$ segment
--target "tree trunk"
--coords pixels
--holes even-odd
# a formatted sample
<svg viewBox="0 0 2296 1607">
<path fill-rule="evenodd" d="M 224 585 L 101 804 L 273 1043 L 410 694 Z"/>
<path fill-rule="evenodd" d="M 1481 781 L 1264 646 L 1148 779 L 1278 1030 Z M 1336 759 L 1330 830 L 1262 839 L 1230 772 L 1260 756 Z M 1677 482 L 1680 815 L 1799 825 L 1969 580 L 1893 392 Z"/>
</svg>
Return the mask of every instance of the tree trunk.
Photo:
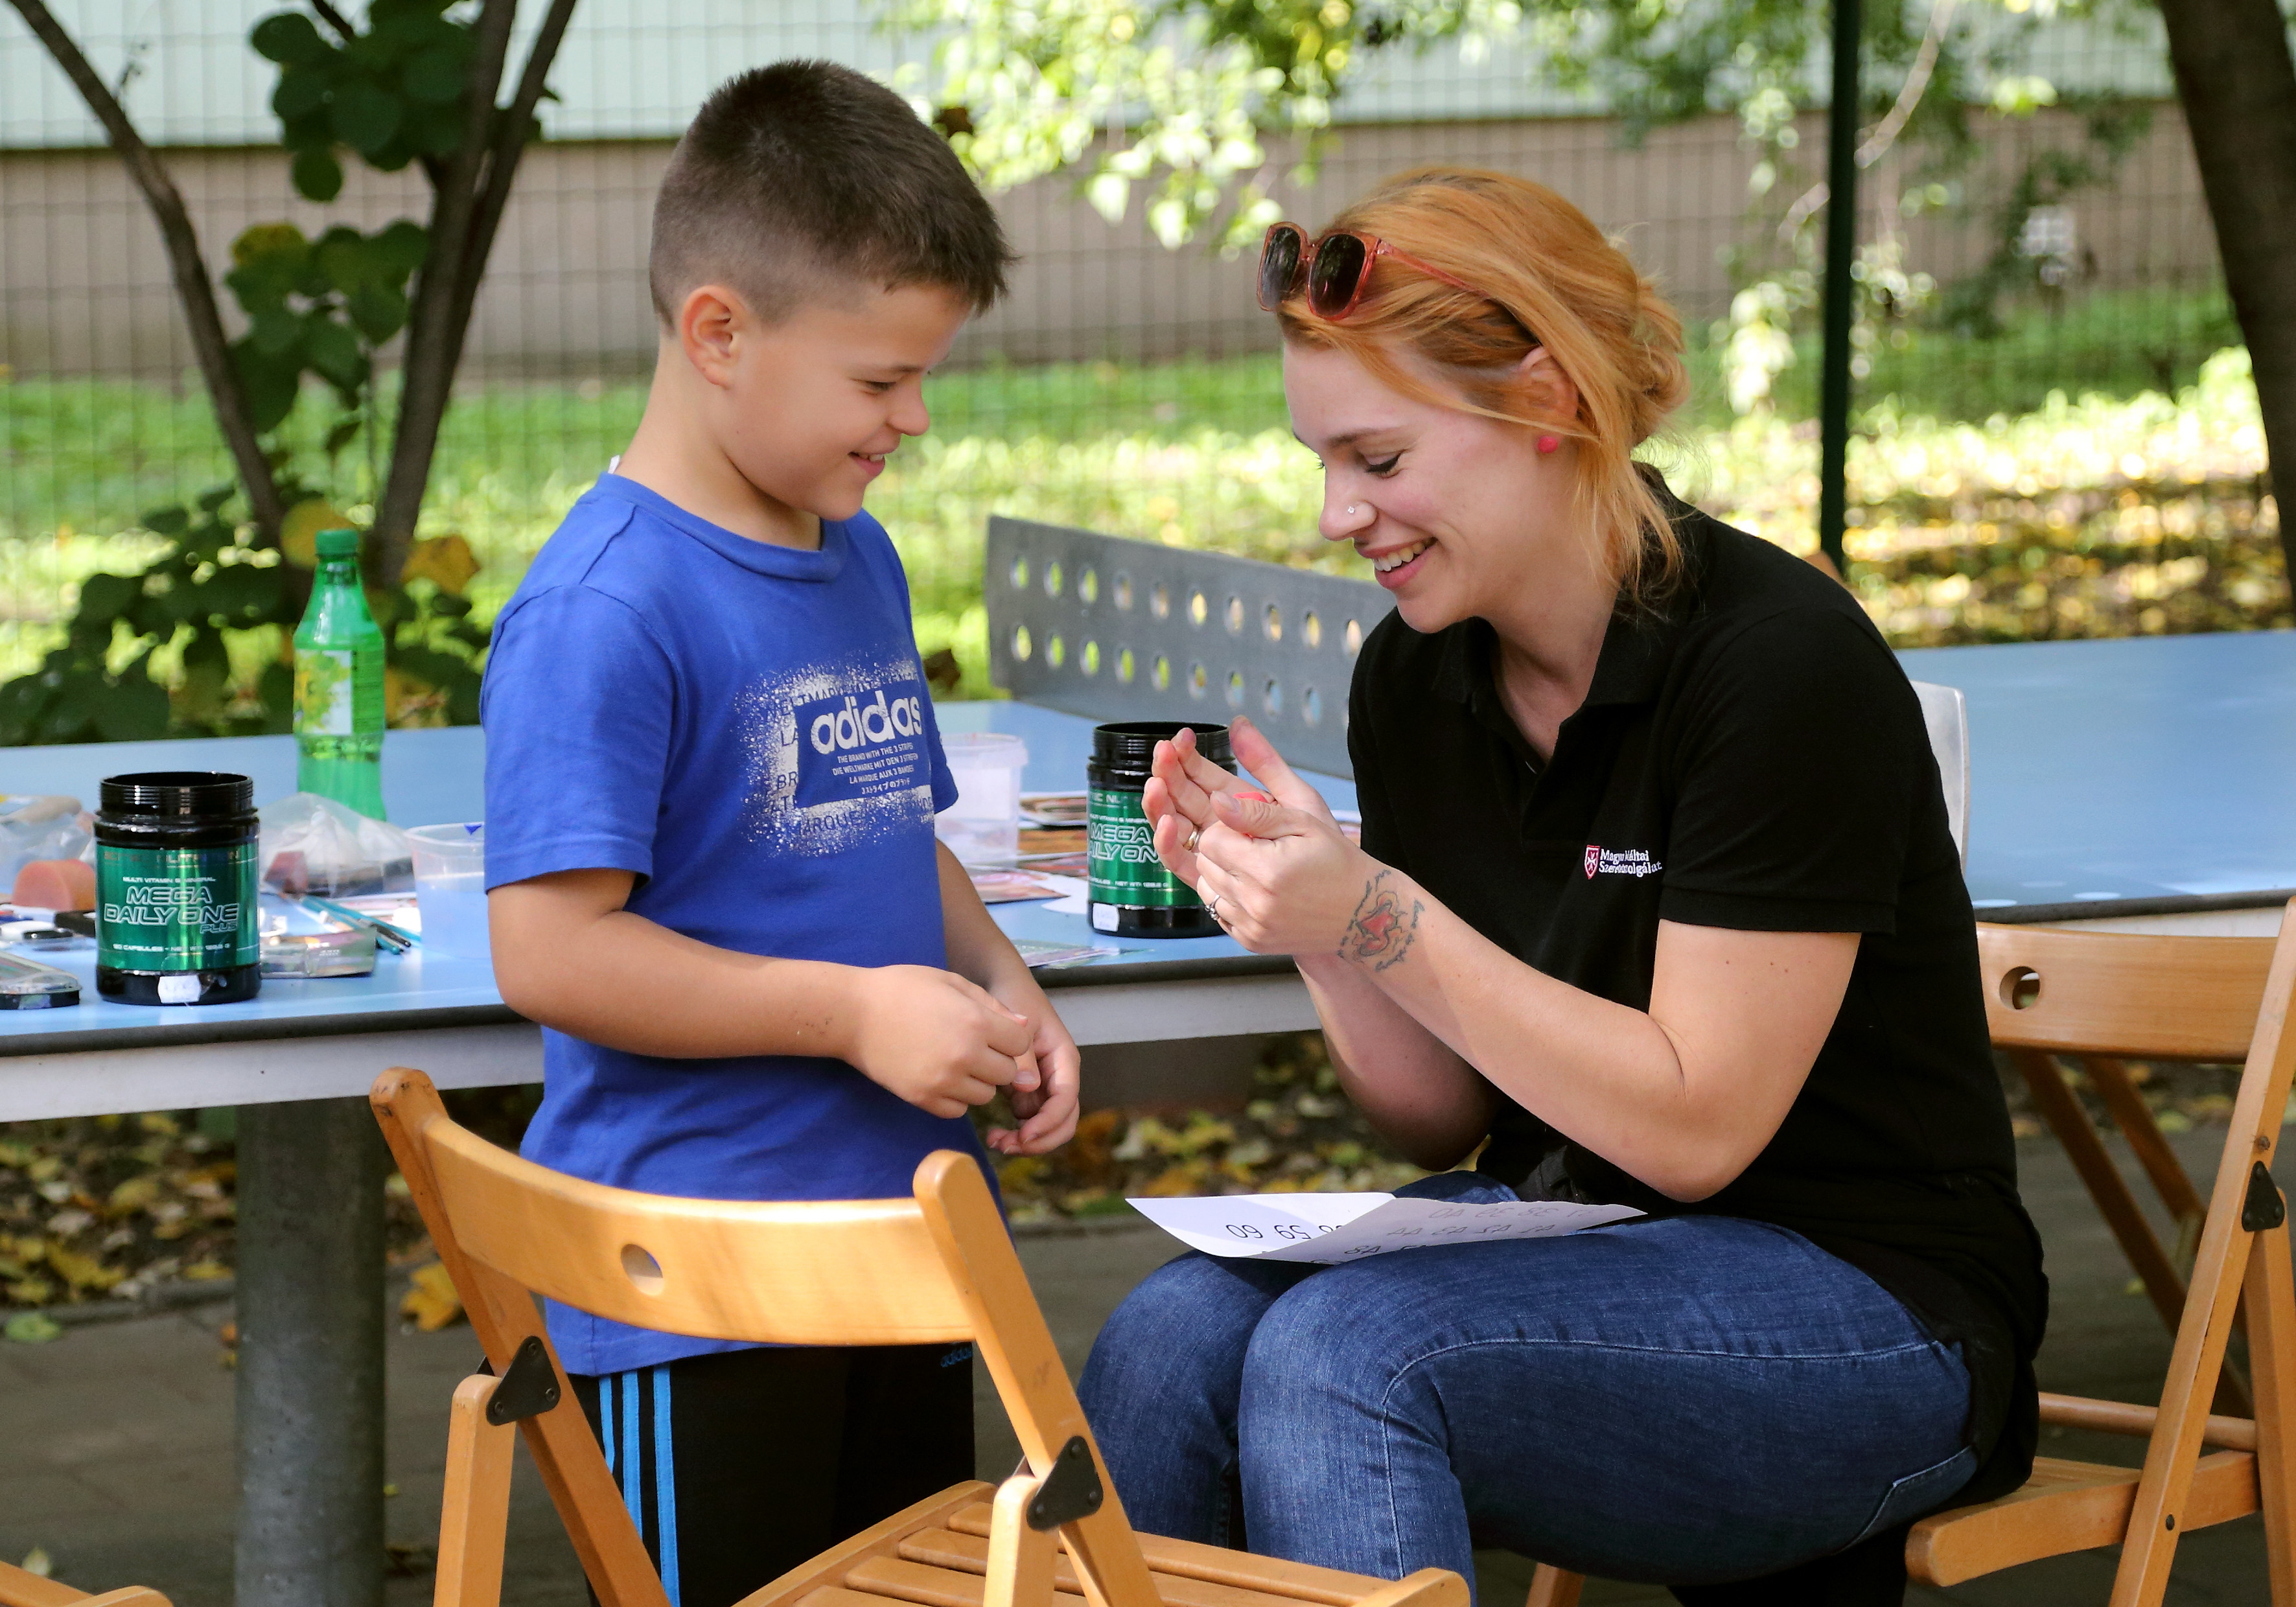
<svg viewBox="0 0 2296 1607">
<path fill-rule="evenodd" d="M 375 510 L 372 558 L 373 578 L 394 585 L 404 565 L 427 484 L 429 468 L 454 376 L 455 347 L 452 322 L 455 282 L 482 175 L 516 0 L 485 0 L 477 25 L 462 140 L 434 192 L 426 256 L 418 275 L 410 314 L 391 457 Z"/>
<path fill-rule="evenodd" d="M 159 225 L 201 375 L 257 525 L 267 536 L 276 537 L 284 512 L 276 482 L 253 428 L 242 385 L 229 349 L 212 283 L 195 231 L 181 197 L 164 166 L 135 130 L 121 105 L 41 0 L 11 0 L 15 8 L 80 93 L 144 195 Z"/>
<path fill-rule="evenodd" d="M 2227 291 L 2251 355 L 2270 465 L 2292 464 L 2292 487 L 2296 488 L 2296 71 L 2283 16 L 2275 0 L 2161 0 L 2170 55 L 2225 271 Z M 2292 586 L 2296 586 L 2296 512 L 2280 504 L 2280 535 Z"/>
<path fill-rule="evenodd" d="M 576 0 L 552 0 L 532 45 L 510 107 L 493 113 L 482 153 L 484 160 L 463 203 L 459 241 L 450 255 L 435 227 L 422 283 L 427 291 L 435 285 L 441 302 L 436 307 L 419 302 L 414 321 L 423 332 L 419 372 L 412 331 L 385 496 L 378 511 L 375 573 L 388 582 L 398 575 L 412 541 L 475 300 L 547 76 L 576 4 Z M 488 106 L 504 64 L 498 55 L 488 63 Z M 460 152 L 447 182 L 461 175 Z"/>
</svg>

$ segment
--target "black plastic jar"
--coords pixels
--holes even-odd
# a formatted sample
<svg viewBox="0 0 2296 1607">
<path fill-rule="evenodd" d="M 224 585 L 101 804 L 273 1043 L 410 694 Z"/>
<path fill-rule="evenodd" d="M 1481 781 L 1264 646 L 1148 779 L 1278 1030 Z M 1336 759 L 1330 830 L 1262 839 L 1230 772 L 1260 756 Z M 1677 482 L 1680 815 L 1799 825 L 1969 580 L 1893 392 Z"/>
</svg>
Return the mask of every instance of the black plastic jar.
<svg viewBox="0 0 2296 1607">
<path fill-rule="evenodd" d="M 120 775 L 102 780 L 94 829 L 97 865 L 97 991 L 103 998 L 131 1004 L 212 1004 L 251 999 L 261 988 L 258 898 L 258 823 L 248 777 L 212 772 L 155 772 Z"/>
<path fill-rule="evenodd" d="M 1221 930 L 1193 890 L 1165 869 L 1154 852 L 1152 828 L 1143 813 L 1141 795 L 1149 776 L 1155 743 L 1177 736 L 1184 723 L 1144 721 L 1101 725 L 1095 729 L 1093 755 L 1088 766 L 1087 846 L 1090 922 L 1095 931 L 1133 937 L 1186 938 L 1218 935 Z M 1201 755 L 1233 773 L 1236 770 L 1226 726 L 1191 724 Z"/>
</svg>

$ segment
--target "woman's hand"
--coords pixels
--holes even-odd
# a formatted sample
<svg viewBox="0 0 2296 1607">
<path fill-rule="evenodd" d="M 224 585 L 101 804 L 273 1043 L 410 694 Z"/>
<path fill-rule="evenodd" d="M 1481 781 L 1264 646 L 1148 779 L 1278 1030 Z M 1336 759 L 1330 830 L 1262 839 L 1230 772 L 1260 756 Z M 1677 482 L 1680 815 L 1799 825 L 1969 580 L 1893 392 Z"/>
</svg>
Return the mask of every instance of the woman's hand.
<svg viewBox="0 0 2296 1607">
<path fill-rule="evenodd" d="M 1193 888 L 1199 884 L 1198 835 L 1216 823 L 1215 800 L 1223 798 L 1248 802 L 1266 798 L 1240 777 L 1201 755 L 1193 729 L 1183 728 L 1173 740 L 1157 743 L 1152 761 L 1152 775 L 1143 790 L 1143 810 L 1152 827 L 1158 857 L 1168 870 Z M 1332 814 L 1320 794 L 1295 774 L 1252 723 L 1240 716 L 1230 727 L 1231 747 L 1240 765 L 1263 783 L 1277 803 L 1332 824 Z"/>
<path fill-rule="evenodd" d="M 1388 911 L 1397 896 L 1382 890 L 1392 876 L 1343 835 L 1328 815 L 1221 793 L 1211 799 L 1213 823 L 1203 830 L 1196 854 L 1197 890 L 1221 925 L 1244 947 L 1260 953 L 1347 955 L 1361 946 L 1357 930 L 1369 916 L 1375 951 L 1392 940 L 1394 926 L 1410 912 Z"/>
</svg>

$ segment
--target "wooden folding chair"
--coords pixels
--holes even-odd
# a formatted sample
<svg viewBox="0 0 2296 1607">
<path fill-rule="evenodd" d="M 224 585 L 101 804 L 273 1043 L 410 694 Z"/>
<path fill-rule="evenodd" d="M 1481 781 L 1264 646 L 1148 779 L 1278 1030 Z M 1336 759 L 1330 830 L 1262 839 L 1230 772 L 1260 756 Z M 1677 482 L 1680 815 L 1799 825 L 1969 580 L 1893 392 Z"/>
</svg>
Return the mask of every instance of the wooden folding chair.
<svg viewBox="0 0 2296 1607">
<path fill-rule="evenodd" d="M 501 1581 L 512 1422 L 518 1424 L 603 1607 L 667 1607 L 663 1588 L 540 1323 L 536 1293 L 612 1319 L 699 1337 L 807 1345 L 885 1345 L 973 1341 L 988 1365 L 1025 1453 L 1028 1470 L 1002 1484 L 960 1483 L 835 1547 L 745 1598 L 742 1607 L 882 1607 L 891 1602 L 941 1607 L 1054 1607 L 1055 1591 L 1111 1607 L 1464 1607 L 1468 1587 L 1456 1573 L 1431 1568 L 1397 1583 L 1136 1533 L 1129 1526 L 996 1208 L 972 1159 L 949 1151 L 930 1155 L 916 1170 L 914 1198 L 818 1203 L 732 1203 L 645 1195 L 569 1178 L 488 1144 L 451 1121 L 422 1073 L 394 1069 L 376 1082 L 371 1098 L 404 1177 L 465 1305 L 495 1375 L 465 1379 L 454 1396 L 435 1600 L 442 1607 L 496 1607 Z"/>
<path fill-rule="evenodd" d="M 2181 1534 L 2260 1511 L 2274 1607 L 2296 1607 L 2296 1471 L 2289 1439 L 2296 1388 L 2296 1290 L 2284 1201 L 2268 1170 L 2288 1104 L 2296 1046 L 2288 1015 L 2296 992 L 2296 923 L 2284 912 L 2279 939 L 2122 935 L 1995 925 L 1978 928 L 1990 1036 L 2019 1062 L 2036 1090 L 2059 1089 L 2072 1118 L 2058 1128 L 2125 1245 L 2151 1246 L 2138 1265 L 2177 1334 L 2166 1384 L 2157 1406 L 2044 1394 L 2042 1422 L 2146 1439 L 2142 1470 L 2040 1456 L 2026 1486 L 1996 1501 L 1942 1512 L 1914 1525 L 1906 1546 L 1910 1577 L 1943 1587 L 2040 1558 L 2112 1545 L 2123 1546 L 2111 1607 L 2151 1607 L 2161 1601 Z M 2116 1063 L 2120 1058 L 2246 1062 L 2213 1190 L 2201 1216 L 2190 1283 L 2177 1275 L 2050 1057 L 2061 1054 Z M 2210 1414 L 2236 1311 L 2244 1305 L 2254 1416 Z M 1574 1607 L 1579 1578 L 1543 1565 L 1536 1572 L 1528 1607 Z"/>
<path fill-rule="evenodd" d="M 128 1587 L 100 1594 L 86 1593 L 9 1564 L 0 1562 L 0 1607 L 170 1607 L 167 1597 L 145 1587 Z"/>
<path fill-rule="evenodd" d="M 2164 1324 L 2173 1332 L 2183 1316 L 2185 1273 L 2196 1251 L 2205 1209 L 2197 1190 L 2168 1142 L 2126 1062 L 2130 1059 L 2236 1063 L 2247 1055 L 2253 1004 L 2261 999 L 2273 947 L 2270 939 L 2172 938 L 2143 941 L 2213 944 L 2213 950 L 2177 951 L 2216 955 L 2216 1007 L 2166 992 L 2145 955 L 2132 950 L 2115 950 L 2119 985 L 2137 988 L 2131 1017 L 2144 1010 L 2158 1025 L 2144 1041 L 2157 1046 L 2145 1050 L 2067 1049 L 2025 1042 L 2022 1013 L 1997 998 L 1988 1001 L 1997 1044 L 2021 1072 L 2038 1110 L 2064 1148 Z M 2178 1231 L 2173 1250 L 2156 1234 L 2075 1093 L 2059 1054 L 2076 1062 L 2102 1101 Z M 2234 1413 L 2249 1409 L 2245 1387 L 2228 1372 L 2218 1392 L 2219 1406 Z M 1980 925 L 1980 945 L 1989 952 L 2012 943 L 2016 928 Z"/>
</svg>

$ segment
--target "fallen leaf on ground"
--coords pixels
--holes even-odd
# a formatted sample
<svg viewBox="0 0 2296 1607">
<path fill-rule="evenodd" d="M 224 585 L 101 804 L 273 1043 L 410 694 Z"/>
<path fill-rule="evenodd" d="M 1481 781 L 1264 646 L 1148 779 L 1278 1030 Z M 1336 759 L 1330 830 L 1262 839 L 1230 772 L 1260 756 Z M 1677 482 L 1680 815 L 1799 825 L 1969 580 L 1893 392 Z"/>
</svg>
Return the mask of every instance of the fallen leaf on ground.
<svg viewBox="0 0 2296 1607">
<path fill-rule="evenodd" d="M 43 1578 L 51 1577 L 53 1567 L 52 1557 L 43 1549 L 36 1546 L 25 1555 L 20 1566 L 23 1571 Z"/>
<path fill-rule="evenodd" d="M 464 1309 L 444 1264 L 435 1262 L 412 1274 L 412 1285 L 400 1302 L 400 1315 L 414 1321 L 422 1332 L 435 1332 L 462 1319 Z"/>
<path fill-rule="evenodd" d="M 41 1311 L 26 1311 L 12 1316 L 0 1328 L 0 1336 L 12 1342 L 32 1344 L 49 1342 L 62 1337 L 64 1329 Z"/>
</svg>

